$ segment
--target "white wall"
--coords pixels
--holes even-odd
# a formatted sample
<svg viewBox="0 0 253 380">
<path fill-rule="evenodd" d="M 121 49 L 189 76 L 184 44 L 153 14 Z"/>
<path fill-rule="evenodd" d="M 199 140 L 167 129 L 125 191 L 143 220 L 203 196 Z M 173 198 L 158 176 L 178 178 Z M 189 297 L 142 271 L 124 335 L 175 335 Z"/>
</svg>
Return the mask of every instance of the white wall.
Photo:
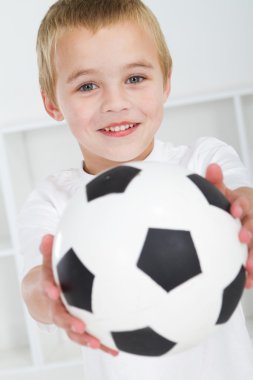
<svg viewBox="0 0 253 380">
<path fill-rule="evenodd" d="M 148 0 L 144 2 L 152 8 L 160 21 L 168 42 L 174 60 L 173 81 L 173 88 L 172 97 L 178 97 L 199 94 L 245 86 L 253 86 L 253 46 L 252 42 L 253 30 L 253 0 L 165 0 Z"/>
<path fill-rule="evenodd" d="M 1 107 L 0 118 L 0 126 L 16 123 L 47 119 L 43 109 L 38 87 L 35 47 L 36 35 L 40 21 L 49 6 L 54 1 L 44 0 L 18 0 L 8 1 L 0 0 L 0 44 L 1 48 L 0 71 L 0 81 L 1 85 L 0 100 Z"/>
<path fill-rule="evenodd" d="M 174 63 L 171 98 L 207 93 L 232 88 L 253 86 L 253 50 L 252 46 L 253 26 L 253 0 L 145 0 L 146 4 L 154 11 L 160 21 L 168 42 L 173 58 Z M 18 0 L 8 1 L 0 0 L 0 44 L 1 48 L 0 71 L 1 90 L 0 95 L 0 126 L 16 123 L 48 119 L 43 109 L 38 87 L 35 48 L 36 33 L 42 17 L 53 0 Z"/>
</svg>

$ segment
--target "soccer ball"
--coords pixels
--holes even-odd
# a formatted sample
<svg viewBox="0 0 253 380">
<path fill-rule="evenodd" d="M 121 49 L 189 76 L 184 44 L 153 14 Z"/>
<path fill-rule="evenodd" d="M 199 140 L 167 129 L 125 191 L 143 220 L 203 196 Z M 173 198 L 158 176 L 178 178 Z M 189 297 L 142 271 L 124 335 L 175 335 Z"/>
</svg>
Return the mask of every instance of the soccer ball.
<svg viewBox="0 0 253 380">
<path fill-rule="evenodd" d="M 239 240 L 240 222 L 232 217 L 229 212 L 229 203 L 221 193 L 204 178 L 181 167 L 165 163 L 145 162 L 136 162 L 129 164 L 125 164 L 103 172 L 77 191 L 67 206 L 58 227 L 53 248 L 53 268 L 55 279 L 61 288 L 63 302 L 70 313 L 85 321 L 89 333 L 100 339 L 102 343 L 112 348 L 132 354 L 147 356 L 159 356 L 184 350 L 201 342 L 214 331 L 229 320 L 241 297 L 245 282 L 245 265 L 248 249 Z"/>
</svg>

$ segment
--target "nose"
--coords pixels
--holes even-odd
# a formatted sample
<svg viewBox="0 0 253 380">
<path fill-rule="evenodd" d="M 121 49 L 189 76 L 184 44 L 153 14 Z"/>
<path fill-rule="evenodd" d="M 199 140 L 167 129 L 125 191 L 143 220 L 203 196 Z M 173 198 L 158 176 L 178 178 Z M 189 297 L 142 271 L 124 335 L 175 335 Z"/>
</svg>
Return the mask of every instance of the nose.
<svg viewBox="0 0 253 380">
<path fill-rule="evenodd" d="M 104 91 L 104 93 L 102 108 L 102 112 L 120 112 L 124 110 L 128 110 L 130 107 L 130 102 L 127 97 L 127 95 L 124 90 L 123 88 L 119 88 L 115 86 L 108 88 Z"/>
</svg>

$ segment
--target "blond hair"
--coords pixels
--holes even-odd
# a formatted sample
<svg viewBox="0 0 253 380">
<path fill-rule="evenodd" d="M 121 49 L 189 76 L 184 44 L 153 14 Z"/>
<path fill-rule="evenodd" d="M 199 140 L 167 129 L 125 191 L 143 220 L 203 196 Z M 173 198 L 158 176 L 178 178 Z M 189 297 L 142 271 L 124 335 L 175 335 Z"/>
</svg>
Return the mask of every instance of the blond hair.
<svg viewBox="0 0 253 380">
<path fill-rule="evenodd" d="M 37 40 L 37 54 L 39 74 L 39 80 L 41 89 L 48 97 L 52 101 L 57 104 L 55 93 L 56 75 L 54 61 L 54 55 L 57 41 L 62 32 L 69 28 L 84 27 L 94 33 L 100 29 L 117 23 L 121 21 L 131 21 L 136 22 L 143 27 L 147 29 L 152 33 L 157 49 L 160 66 L 163 74 L 164 84 L 165 85 L 172 66 L 172 60 L 163 34 L 156 18 L 149 8 L 140 0 L 59 0 L 51 6 L 41 23 L 38 33 Z"/>
</svg>

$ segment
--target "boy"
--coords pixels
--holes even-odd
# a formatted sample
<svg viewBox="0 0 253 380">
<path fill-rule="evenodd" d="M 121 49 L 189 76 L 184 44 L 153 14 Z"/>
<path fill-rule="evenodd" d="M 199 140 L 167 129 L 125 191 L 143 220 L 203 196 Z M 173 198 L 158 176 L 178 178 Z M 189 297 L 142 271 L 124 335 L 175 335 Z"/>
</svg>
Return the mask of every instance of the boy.
<svg viewBox="0 0 253 380">
<path fill-rule="evenodd" d="M 64 329 L 71 340 L 90 348 L 84 348 L 85 375 L 88 380 L 155 379 L 189 380 L 194 379 L 237 380 L 241 379 L 248 380 L 253 378 L 253 357 L 241 310 L 237 309 L 230 321 L 219 332 L 197 347 L 171 357 L 145 358 L 117 352 L 105 346 L 85 331 L 85 324 L 67 313 L 59 297 L 59 290 L 53 280 L 51 264 L 51 252 L 53 237 L 62 212 L 68 200 L 78 188 L 86 183 L 96 174 L 103 170 L 125 162 L 136 160 L 168 161 L 186 166 L 205 176 L 227 196 L 231 203 L 231 212 L 234 217 L 240 218 L 243 224 L 239 239 L 249 247 L 246 287 L 251 287 L 253 280 L 253 190 L 248 187 L 246 172 L 234 150 L 216 139 L 208 138 L 200 139 L 190 147 L 184 146 L 177 147 L 155 140 L 154 136 L 162 121 L 164 104 L 170 92 L 171 58 L 158 23 L 148 8 L 139 0 L 59 0 L 50 9 L 42 22 L 38 35 L 37 48 L 41 90 L 46 112 L 56 120 L 65 120 L 78 142 L 84 158 L 82 169 L 64 171 L 48 177 L 42 185 L 31 194 L 19 217 L 21 248 L 25 258 L 25 274 L 22 284 L 23 296 L 32 317 L 43 324 L 54 324 Z M 39 254 L 40 247 L 43 260 Z"/>
</svg>

